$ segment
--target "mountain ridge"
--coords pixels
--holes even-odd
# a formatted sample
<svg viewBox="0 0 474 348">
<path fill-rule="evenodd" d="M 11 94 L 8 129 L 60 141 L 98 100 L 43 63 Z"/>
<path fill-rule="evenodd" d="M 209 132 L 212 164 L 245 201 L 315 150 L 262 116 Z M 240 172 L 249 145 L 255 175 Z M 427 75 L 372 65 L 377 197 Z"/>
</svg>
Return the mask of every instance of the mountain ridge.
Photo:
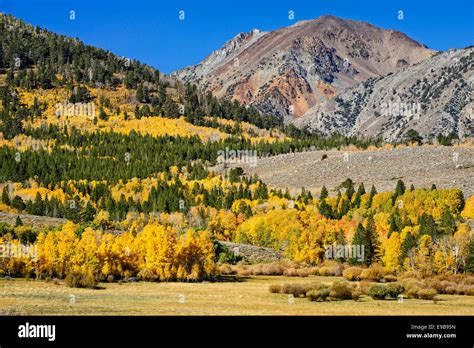
<svg viewBox="0 0 474 348">
<path fill-rule="evenodd" d="M 345 89 L 374 76 L 384 75 L 397 70 L 404 66 L 416 63 L 436 53 L 399 31 L 382 29 L 365 22 L 343 19 L 330 15 L 325 15 L 316 19 L 300 21 L 290 26 L 267 32 L 262 32 L 254 39 L 250 32 L 239 34 L 221 46 L 226 55 L 213 67 L 213 56 L 217 50 L 200 63 L 177 71 L 171 75 L 183 81 L 198 83 L 203 90 L 209 91 L 218 96 L 233 99 L 254 106 L 262 112 L 274 114 L 285 117 L 287 121 L 303 115 L 307 110 L 319 103 L 331 98 Z M 239 50 L 227 54 L 226 49 L 233 40 L 241 35 L 245 37 L 252 36 Z"/>
<path fill-rule="evenodd" d="M 474 46 L 461 49 L 453 49 L 446 52 L 441 52 L 419 63 L 406 67 L 395 73 L 382 77 L 371 79 L 346 91 L 335 98 L 312 108 L 302 117 L 293 123 L 301 128 L 307 128 L 325 135 L 338 133 L 353 136 L 381 137 L 386 141 L 393 142 L 405 135 L 410 128 L 416 131 L 425 139 L 432 139 L 439 134 L 453 134 L 460 138 L 474 135 L 472 110 L 474 106 L 472 95 L 474 91 Z"/>
</svg>

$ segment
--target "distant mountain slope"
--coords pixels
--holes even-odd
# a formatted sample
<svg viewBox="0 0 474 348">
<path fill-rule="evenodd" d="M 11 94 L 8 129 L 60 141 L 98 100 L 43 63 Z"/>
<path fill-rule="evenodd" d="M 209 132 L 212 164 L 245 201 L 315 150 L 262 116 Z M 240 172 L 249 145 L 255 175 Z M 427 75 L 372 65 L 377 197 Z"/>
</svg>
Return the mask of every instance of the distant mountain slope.
<svg viewBox="0 0 474 348">
<path fill-rule="evenodd" d="M 380 137 L 387 141 L 398 141 L 410 129 L 414 129 L 425 138 L 432 138 L 441 133 L 445 135 L 452 132 L 461 137 L 474 135 L 473 125 L 474 57 L 474 47 L 450 51 L 438 54 L 422 62 L 385 77 L 373 78 L 322 104 L 315 106 L 294 123 L 301 128 L 307 127 L 324 135 L 338 133 L 348 135 Z"/>
<path fill-rule="evenodd" d="M 3 83 L 11 88 L 18 87 L 30 91 L 41 89 L 50 90 L 67 87 L 76 101 L 89 102 L 90 97 L 85 89 L 78 91 L 78 86 L 108 90 L 117 90 L 124 87 L 121 111 L 116 105 L 112 108 L 106 103 L 110 113 L 119 114 L 125 110 L 136 118 L 147 116 L 160 116 L 174 118 L 184 116 L 188 122 L 198 125 L 205 125 L 204 116 L 217 117 L 252 123 L 263 129 L 281 125 L 282 120 L 269 115 L 261 115 L 256 109 L 228 100 L 224 100 L 200 93 L 195 85 L 185 85 L 151 67 L 134 60 L 118 56 L 109 51 L 84 44 L 77 39 L 54 33 L 42 28 L 33 26 L 12 16 L 0 13 L 0 94 L 3 94 Z"/>
<path fill-rule="evenodd" d="M 177 71 L 173 75 L 185 81 L 199 84 L 204 91 L 211 91 L 215 96 L 232 98 L 255 107 L 263 112 L 283 116 L 288 120 L 302 115 L 309 109 L 349 87 L 373 77 L 387 74 L 430 57 L 434 52 L 411 39 L 401 32 L 377 28 L 367 23 L 342 19 L 332 16 L 323 16 L 317 19 L 299 22 L 292 26 L 269 32 L 263 32 L 255 29 L 247 33 L 241 33 L 229 41 L 219 50 L 214 52 L 199 64 Z"/>
</svg>

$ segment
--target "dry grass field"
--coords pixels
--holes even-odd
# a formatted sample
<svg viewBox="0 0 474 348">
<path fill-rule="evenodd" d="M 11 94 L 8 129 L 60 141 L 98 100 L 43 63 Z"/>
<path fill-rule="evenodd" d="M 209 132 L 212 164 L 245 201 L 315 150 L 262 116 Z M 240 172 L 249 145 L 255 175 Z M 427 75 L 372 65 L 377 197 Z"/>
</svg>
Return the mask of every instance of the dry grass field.
<svg viewBox="0 0 474 348">
<path fill-rule="evenodd" d="M 288 295 L 269 293 L 268 288 L 271 284 L 323 282 L 329 284 L 341 278 L 312 276 L 305 278 L 292 278 L 273 276 L 256 276 L 243 279 L 237 282 L 201 283 L 105 283 L 99 284 L 104 288 L 98 290 L 69 288 L 62 282 L 58 283 L 20 279 L 8 280 L 0 279 L 0 315 L 7 315 L 345 315 L 474 315 L 474 296 L 438 295 L 439 300 L 436 304 L 431 300 L 405 299 L 402 304 L 395 300 L 378 301 L 365 296 L 358 302 L 351 300 L 324 302 L 311 302 L 304 298 L 290 299 Z"/>
</svg>

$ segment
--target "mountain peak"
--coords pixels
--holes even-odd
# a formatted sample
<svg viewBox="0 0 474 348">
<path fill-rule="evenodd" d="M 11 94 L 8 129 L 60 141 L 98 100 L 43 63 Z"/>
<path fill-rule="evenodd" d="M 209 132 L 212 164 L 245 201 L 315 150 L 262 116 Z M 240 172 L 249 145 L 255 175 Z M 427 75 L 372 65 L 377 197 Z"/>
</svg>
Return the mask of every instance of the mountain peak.
<svg viewBox="0 0 474 348">
<path fill-rule="evenodd" d="M 314 19 L 300 21 L 291 26 L 268 32 L 256 30 L 238 34 L 209 56 L 200 64 L 177 71 L 174 75 L 185 81 L 199 83 L 202 88 L 213 93 L 217 96 L 233 99 L 256 107 L 263 112 L 284 116 L 288 120 L 302 115 L 313 106 L 333 97 L 334 95 L 367 79 L 392 73 L 408 65 L 414 64 L 432 55 L 432 51 L 417 43 L 404 34 L 375 27 L 367 23 L 344 19 L 328 14 Z"/>
</svg>

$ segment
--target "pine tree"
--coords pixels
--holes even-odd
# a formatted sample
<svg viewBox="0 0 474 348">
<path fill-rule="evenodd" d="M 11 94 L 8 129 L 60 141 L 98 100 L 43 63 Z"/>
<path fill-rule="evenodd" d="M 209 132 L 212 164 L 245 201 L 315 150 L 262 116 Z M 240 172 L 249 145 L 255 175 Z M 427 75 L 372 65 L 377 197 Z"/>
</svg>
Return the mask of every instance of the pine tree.
<svg viewBox="0 0 474 348">
<path fill-rule="evenodd" d="M 345 182 L 346 190 L 346 195 L 348 198 L 350 202 L 352 198 L 352 197 L 355 192 L 353 183 L 351 179 L 347 179 Z"/>
<path fill-rule="evenodd" d="M 401 232 L 404 226 L 398 210 L 397 208 L 396 211 L 389 216 L 388 221 L 389 227 L 389 231 L 387 237 L 388 238 L 390 238 L 391 233 L 396 232 Z"/>
<path fill-rule="evenodd" d="M 392 203 L 395 204 L 396 198 L 403 195 L 405 193 L 406 189 L 404 182 L 400 179 L 397 182 L 397 183 L 394 194 L 392 197 Z"/>
<path fill-rule="evenodd" d="M 363 182 L 362 184 L 361 182 L 358 188 L 357 192 L 359 195 L 360 196 L 364 195 L 366 192 Z"/>
<path fill-rule="evenodd" d="M 345 199 L 344 199 L 341 205 L 341 207 L 338 213 L 338 217 L 339 219 L 346 215 L 349 212 L 350 208 L 350 204 L 349 200 Z"/>
<path fill-rule="evenodd" d="M 344 232 L 342 229 L 340 229 L 337 234 L 336 239 L 336 247 L 339 246 L 346 246 L 346 240 Z M 337 258 L 338 261 L 343 262 L 345 261 L 344 255 L 343 257 Z"/>
<path fill-rule="evenodd" d="M 455 232 L 456 228 L 456 222 L 448 207 L 444 206 L 441 217 L 441 222 L 440 220 L 439 228 L 443 233 L 451 235 Z"/>
<path fill-rule="evenodd" d="M 11 203 L 8 191 L 8 185 L 5 185 L 2 192 L 2 199 L 1 197 L 2 203 L 3 203 L 7 205 L 11 205 L 9 204 Z"/>
<path fill-rule="evenodd" d="M 325 199 L 323 199 L 320 203 L 318 208 L 320 213 L 325 217 L 329 219 L 331 219 L 335 216 L 333 216 L 333 212 L 331 206 L 327 203 Z"/>
<path fill-rule="evenodd" d="M 377 193 L 377 191 L 374 185 L 372 185 L 369 197 L 367 204 L 367 208 L 371 208 L 373 199 L 374 197 Z"/>
<path fill-rule="evenodd" d="M 373 215 L 368 216 L 367 224 L 365 230 L 365 259 L 366 265 L 369 265 L 376 261 L 380 260 L 380 243 Z"/>
<path fill-rule="evenodd" d="M 352 206 L 356 208 L 359 208 L 361 203 L 361 197 L 359 193 L 360 192 L 356 192 L 354 200 Z"/>
<path fill-rule="evenodd" d="M 104 110 L 102 106 L 100 108 L 99 115 L 99 119 L 106 121 L 108 120 L 108 116 Z"/>
<path fill-rule="evenodd" d="M 16 216 L 15 227 L 22 226 L 23 226 L 23 223 L 20 217 L 21 216 Z"/>
<path fill-rule="evenodd" d="M 419 232 L 420 236 L 425 235 L 429 235 L 434 238 L 438 235 L 438 227 L 434 219 L 431 215 L 424 213 L 420 216 L 419 221 Z"/>
<path fill-rule="evenodd" d="M 351 245 L 353 251 L 358 250 L 363 250 L 364 254 L 364 259 L 365 261 L 366 253 L 365 247 L 366 243 L 365 229 L 361 223 L 359 223 L 356 229 L 356 231 L 353 237 Z M 358 259 L 355 255 L 351 255 L 350 260 L 349 258 L 349 263 L 354 265 L 359 264 L 363 264 L 361 263 L 365 262 Z"/>
<path fill-rule="evenodd" d="M 320 193 L 319 199 L 322 200 L 326 199 L 328 196 L 328 191 L 325 186 L 323 186 Z"/>
<path fill-rule="evenodd" d="M 400 260 L 400 264 L 403 264 L 405 258 L 408 257 L 410 251 L 416 246 L 417 242 L 416 238 L 415 238 L 411 232 L 407 232 L 405 238 L 402 243 L 401 250 Z"/>
<path fill-rule="evenodd" d="M 96 210 L 95 210 L 90 202 L 87 202 L 85 209 L 82 214 L 82 217 L 83 221 L 88 222 L 94 221 L 92 220 L 94 219 L 96 212 Z"/>
</svg>

